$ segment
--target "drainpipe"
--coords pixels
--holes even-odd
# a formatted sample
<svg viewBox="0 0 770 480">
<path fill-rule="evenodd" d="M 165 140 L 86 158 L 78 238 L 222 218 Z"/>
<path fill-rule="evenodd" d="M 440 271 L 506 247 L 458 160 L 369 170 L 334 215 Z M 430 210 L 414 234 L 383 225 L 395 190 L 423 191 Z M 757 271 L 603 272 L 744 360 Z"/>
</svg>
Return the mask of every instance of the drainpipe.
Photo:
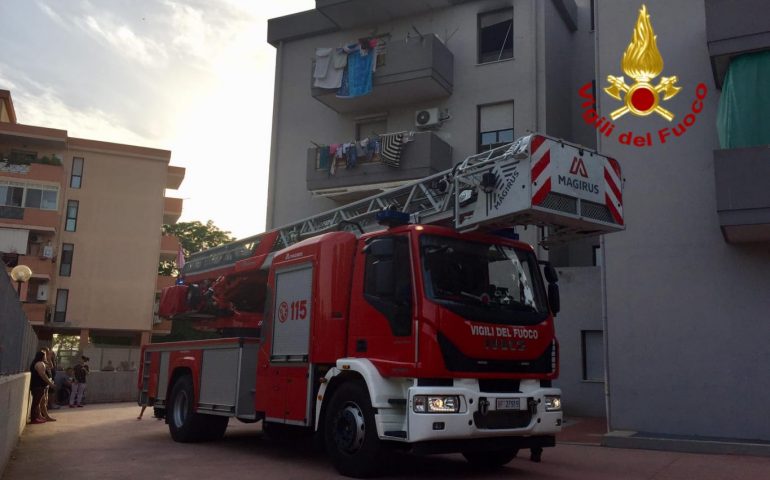
<svg viewBox="0 0 770 480">
<path fill-rule="evenodd" d="M 272 117 L 271 148 L 269 166 L 269 172 L 265 231 L 274 228 L 275 204 L 276 176 L 278 152 L 279 148 L 278 146 L 279 112 L 282 81 L 282 63 L 283 41 L 279 41 L 276 51 L 276 61 L 274 85 L 273 113 Z"/>
</svg>

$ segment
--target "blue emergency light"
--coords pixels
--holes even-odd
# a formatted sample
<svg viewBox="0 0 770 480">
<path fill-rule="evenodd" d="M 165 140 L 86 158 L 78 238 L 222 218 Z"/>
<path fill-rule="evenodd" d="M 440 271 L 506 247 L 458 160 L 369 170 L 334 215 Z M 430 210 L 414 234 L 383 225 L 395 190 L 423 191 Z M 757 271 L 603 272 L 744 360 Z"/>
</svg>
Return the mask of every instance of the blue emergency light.
<svg viewBox="0 0 770 480">
<path fill-rule="evenodd" d="M 406 225 L 410 223 L 410 215 L 404 212 L 400 212 L 394 209 L 390 209 L 386 210 L 382 210 L 376 214 L 376 219 L 379 224 L 391 228 Z"/>
</svg>

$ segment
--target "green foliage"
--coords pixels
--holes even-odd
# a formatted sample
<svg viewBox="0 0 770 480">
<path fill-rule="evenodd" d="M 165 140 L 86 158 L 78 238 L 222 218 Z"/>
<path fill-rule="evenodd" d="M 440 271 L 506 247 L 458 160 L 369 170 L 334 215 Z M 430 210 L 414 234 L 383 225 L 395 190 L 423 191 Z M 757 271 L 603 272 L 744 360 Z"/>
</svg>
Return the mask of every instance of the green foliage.
<svg viewBox="0 0 770 480">
<path fill-rule="evenodd" d="M 172 235 L 178 238 L 181 244 L 186 256 L 230 242 L 235 240 L 235 237 L 231 236 L 229 231 L 224 231 L 215 226 L 213 221 L 209 220 L 204 224 L 199 221 L 185 222 L 179 222 L 175 224 L 163 224 L 162 231 L 164 235 Z M 178 274 L 176 267 L 176 261 L 160 261 L 158 272 L 161 275 L 169 275 L 174 276 Z"/>
<path fill-rule="evenodd" d="M 74 351 L 78 350 L 80 341 L 80 337 L 77 335 L 70 335 L 54 334 L 53 337 L 52 346 L 53 350 L 57 352 L 68 351 Z"/>
</svg>

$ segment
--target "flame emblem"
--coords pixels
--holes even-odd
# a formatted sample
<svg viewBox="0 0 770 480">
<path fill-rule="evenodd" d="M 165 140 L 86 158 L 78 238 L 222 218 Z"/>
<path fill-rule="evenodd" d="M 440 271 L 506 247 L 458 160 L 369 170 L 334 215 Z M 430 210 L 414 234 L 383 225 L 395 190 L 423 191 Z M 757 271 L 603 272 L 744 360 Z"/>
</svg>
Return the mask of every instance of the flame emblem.
<svg viewBox="0 0 770 480">
<path fill-rule="evenodd" d="M 622 71 L 636 82 L 631 85 L 627 85 L 623 76 L 617 77 L 610 75 L 606 78 L 609 84 L 604 91 L 613 98 L 626 104 L 610 113 L 612 121 L 630 112 L 638 116 L 646 116 L 656 112 L 668 121 L 673 121 L 674 114 L 660 105 L 661 100 L 665 101 L 675 96 L 682 88 L 675 85 L 678 80 L 677 76 L 661 77 L 657 86 L 652 86 L 652 80 L 663 71 L 664 63 L 656 43 L 657 37 L 654 32 L 646 6 L 642 5 L 633 33 L 631 42 L 628 46 L 622 58 L 621 65 Z M 621 91 L 625 95 L 621 99 Z"/>
</svg>

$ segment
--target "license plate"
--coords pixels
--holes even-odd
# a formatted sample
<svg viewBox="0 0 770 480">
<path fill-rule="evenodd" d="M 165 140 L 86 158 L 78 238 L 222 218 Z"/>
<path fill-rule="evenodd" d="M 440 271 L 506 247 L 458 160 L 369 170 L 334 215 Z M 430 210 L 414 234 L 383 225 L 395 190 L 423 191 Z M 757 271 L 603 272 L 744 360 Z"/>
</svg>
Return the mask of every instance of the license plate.
<svg viewBox="0 0 770 480">
<path fill-rule="evenodd" d="M 496 400 L 496 410 L 520 410 L 520 398 L 500 398 Z"/>
</svg>

